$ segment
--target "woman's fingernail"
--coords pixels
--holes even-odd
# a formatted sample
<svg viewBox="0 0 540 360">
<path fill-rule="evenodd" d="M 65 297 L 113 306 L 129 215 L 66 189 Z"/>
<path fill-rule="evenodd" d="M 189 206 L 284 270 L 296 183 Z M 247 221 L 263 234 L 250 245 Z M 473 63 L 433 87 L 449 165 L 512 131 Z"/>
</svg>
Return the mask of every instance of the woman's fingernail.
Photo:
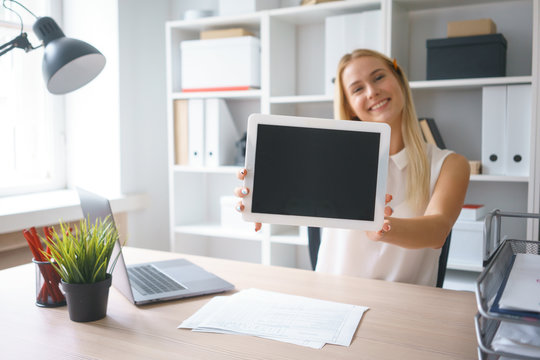
<svg viewBox="0 0 540 360">
<path fill-rule="evenodd" d="M 239 172 L 243 175 L 245 175 L 245 169 L 243 169 Z"/>
<path fill-rule="evenodd" d="M 239 205 L 236 206 L 236 211 L 241 212 L 242 211 L 242 207 Z"/>
<path fill-rule="evenodd" d="M 244 187 L 241 191 L 241 192 L 243 195 L 247 195 L 248 194 L 248 190 L 245 188 Z"/>
</svg>

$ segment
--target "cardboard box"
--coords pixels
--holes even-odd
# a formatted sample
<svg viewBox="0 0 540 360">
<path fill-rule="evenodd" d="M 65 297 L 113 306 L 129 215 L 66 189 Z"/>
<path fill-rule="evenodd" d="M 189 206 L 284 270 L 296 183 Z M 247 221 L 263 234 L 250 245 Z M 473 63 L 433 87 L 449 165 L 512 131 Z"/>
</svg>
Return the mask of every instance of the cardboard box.
<svg viewBox="0 0 540 360">
<path fill-rule="evenodd" d="M 219 16 L 227 16 L 243 14 L 249 13 L 276 8 L 280 8 L 280 0 L 219 0 Z"/>
<path fill-rule="evenodd" d="M 258 38 L 249 36 L 231 38 L 183 41 L 180 45 L 181 49 L 181 87 L 183 92 L 247 90 L 251 88 L 260 88 L 260 42 Z"/>
<path fill-rule="evenodd" d="M 495 34 L 497 31 L 496 25 L 491 19 L 487 18 L 485 19 L 481 19 L 460 21 L 448 22 L 447 25 L 447 37 L 456 37 L 469 36 L 482 35 Z"/>
<path fill-rule="evenodd" d="M 211 30 L 201 31 L 200 34 L 200 39 L 203 40 L 234 37 L 249 36 L 255 36 L 254 34 L 243 28 L 230 28 L 228 29 Z"/>
<path fill-rule="evenodd" d="M 504 77 L 506 74 L 506 56 L 507 44 L 506 40 L 502 34 L 494 34 L 490 35 L 484 35 L 448 38 L 436 39 L 430 39 L 426 41 L 427 51 L 427 80 L 466 78 L 495 77 Z"/>
<path fill-rule="evenodd" d="M 481 221 L 457 221 L 453 227 L 449 252 L 448 262 L 454 266 L 471 267 L 482 267 L 483 263 L 483 229 L 484 223 Z"/>
</svg>

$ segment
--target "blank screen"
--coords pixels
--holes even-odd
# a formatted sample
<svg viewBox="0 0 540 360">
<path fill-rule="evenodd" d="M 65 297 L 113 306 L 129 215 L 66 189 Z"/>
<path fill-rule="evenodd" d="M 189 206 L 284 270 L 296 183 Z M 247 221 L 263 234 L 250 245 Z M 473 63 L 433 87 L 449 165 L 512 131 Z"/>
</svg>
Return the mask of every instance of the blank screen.
<svg viewBox="0 0 540 360">
<path fill-rule="evenodd" d="M 290 215 L 373 221 L 375 204 L 380 133 L 258 124 L 252 204 L 252 212 L 283 215 Z"/>
</svg>

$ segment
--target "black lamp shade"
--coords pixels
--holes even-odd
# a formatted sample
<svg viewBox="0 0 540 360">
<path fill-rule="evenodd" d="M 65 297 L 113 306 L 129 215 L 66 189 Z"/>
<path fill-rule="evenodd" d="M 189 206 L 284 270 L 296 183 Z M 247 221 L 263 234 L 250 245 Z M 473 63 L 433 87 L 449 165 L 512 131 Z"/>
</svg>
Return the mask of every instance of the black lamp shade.
<svg viewBox="0 0 540 360">
<path fill-rule="evenodd" d="M 80 40 L 65 37 L 62 31 L 52 18 L 46 17 L 38 19 L 33 27 L 35 34 L 44 42 L 43 75 L 49 92 L 56 94 L 64 94 L 80 88 L 95 78 L 101 71 L 104 67 L 106 62 L 105 57 L 94 47 Z"/>
</svg>

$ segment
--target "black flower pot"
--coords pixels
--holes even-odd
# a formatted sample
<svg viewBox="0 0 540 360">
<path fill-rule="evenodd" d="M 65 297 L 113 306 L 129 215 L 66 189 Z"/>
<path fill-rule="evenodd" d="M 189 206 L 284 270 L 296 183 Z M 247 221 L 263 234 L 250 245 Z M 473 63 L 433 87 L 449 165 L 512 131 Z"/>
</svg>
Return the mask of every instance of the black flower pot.
<svg viewBox="0 0 540 360">
<path fill-rule="evenodd" d="M 62 288 L 64 289 L 70 320 L 78 322 L 86 322 L 98 320 L 106 317 L 109 291 L 112 281 L 112 276 L 108 273 L 105 280 L 99 282 L 88 284 L 75 284 L 65 283 L 62 279 Z"/>
</svg>

